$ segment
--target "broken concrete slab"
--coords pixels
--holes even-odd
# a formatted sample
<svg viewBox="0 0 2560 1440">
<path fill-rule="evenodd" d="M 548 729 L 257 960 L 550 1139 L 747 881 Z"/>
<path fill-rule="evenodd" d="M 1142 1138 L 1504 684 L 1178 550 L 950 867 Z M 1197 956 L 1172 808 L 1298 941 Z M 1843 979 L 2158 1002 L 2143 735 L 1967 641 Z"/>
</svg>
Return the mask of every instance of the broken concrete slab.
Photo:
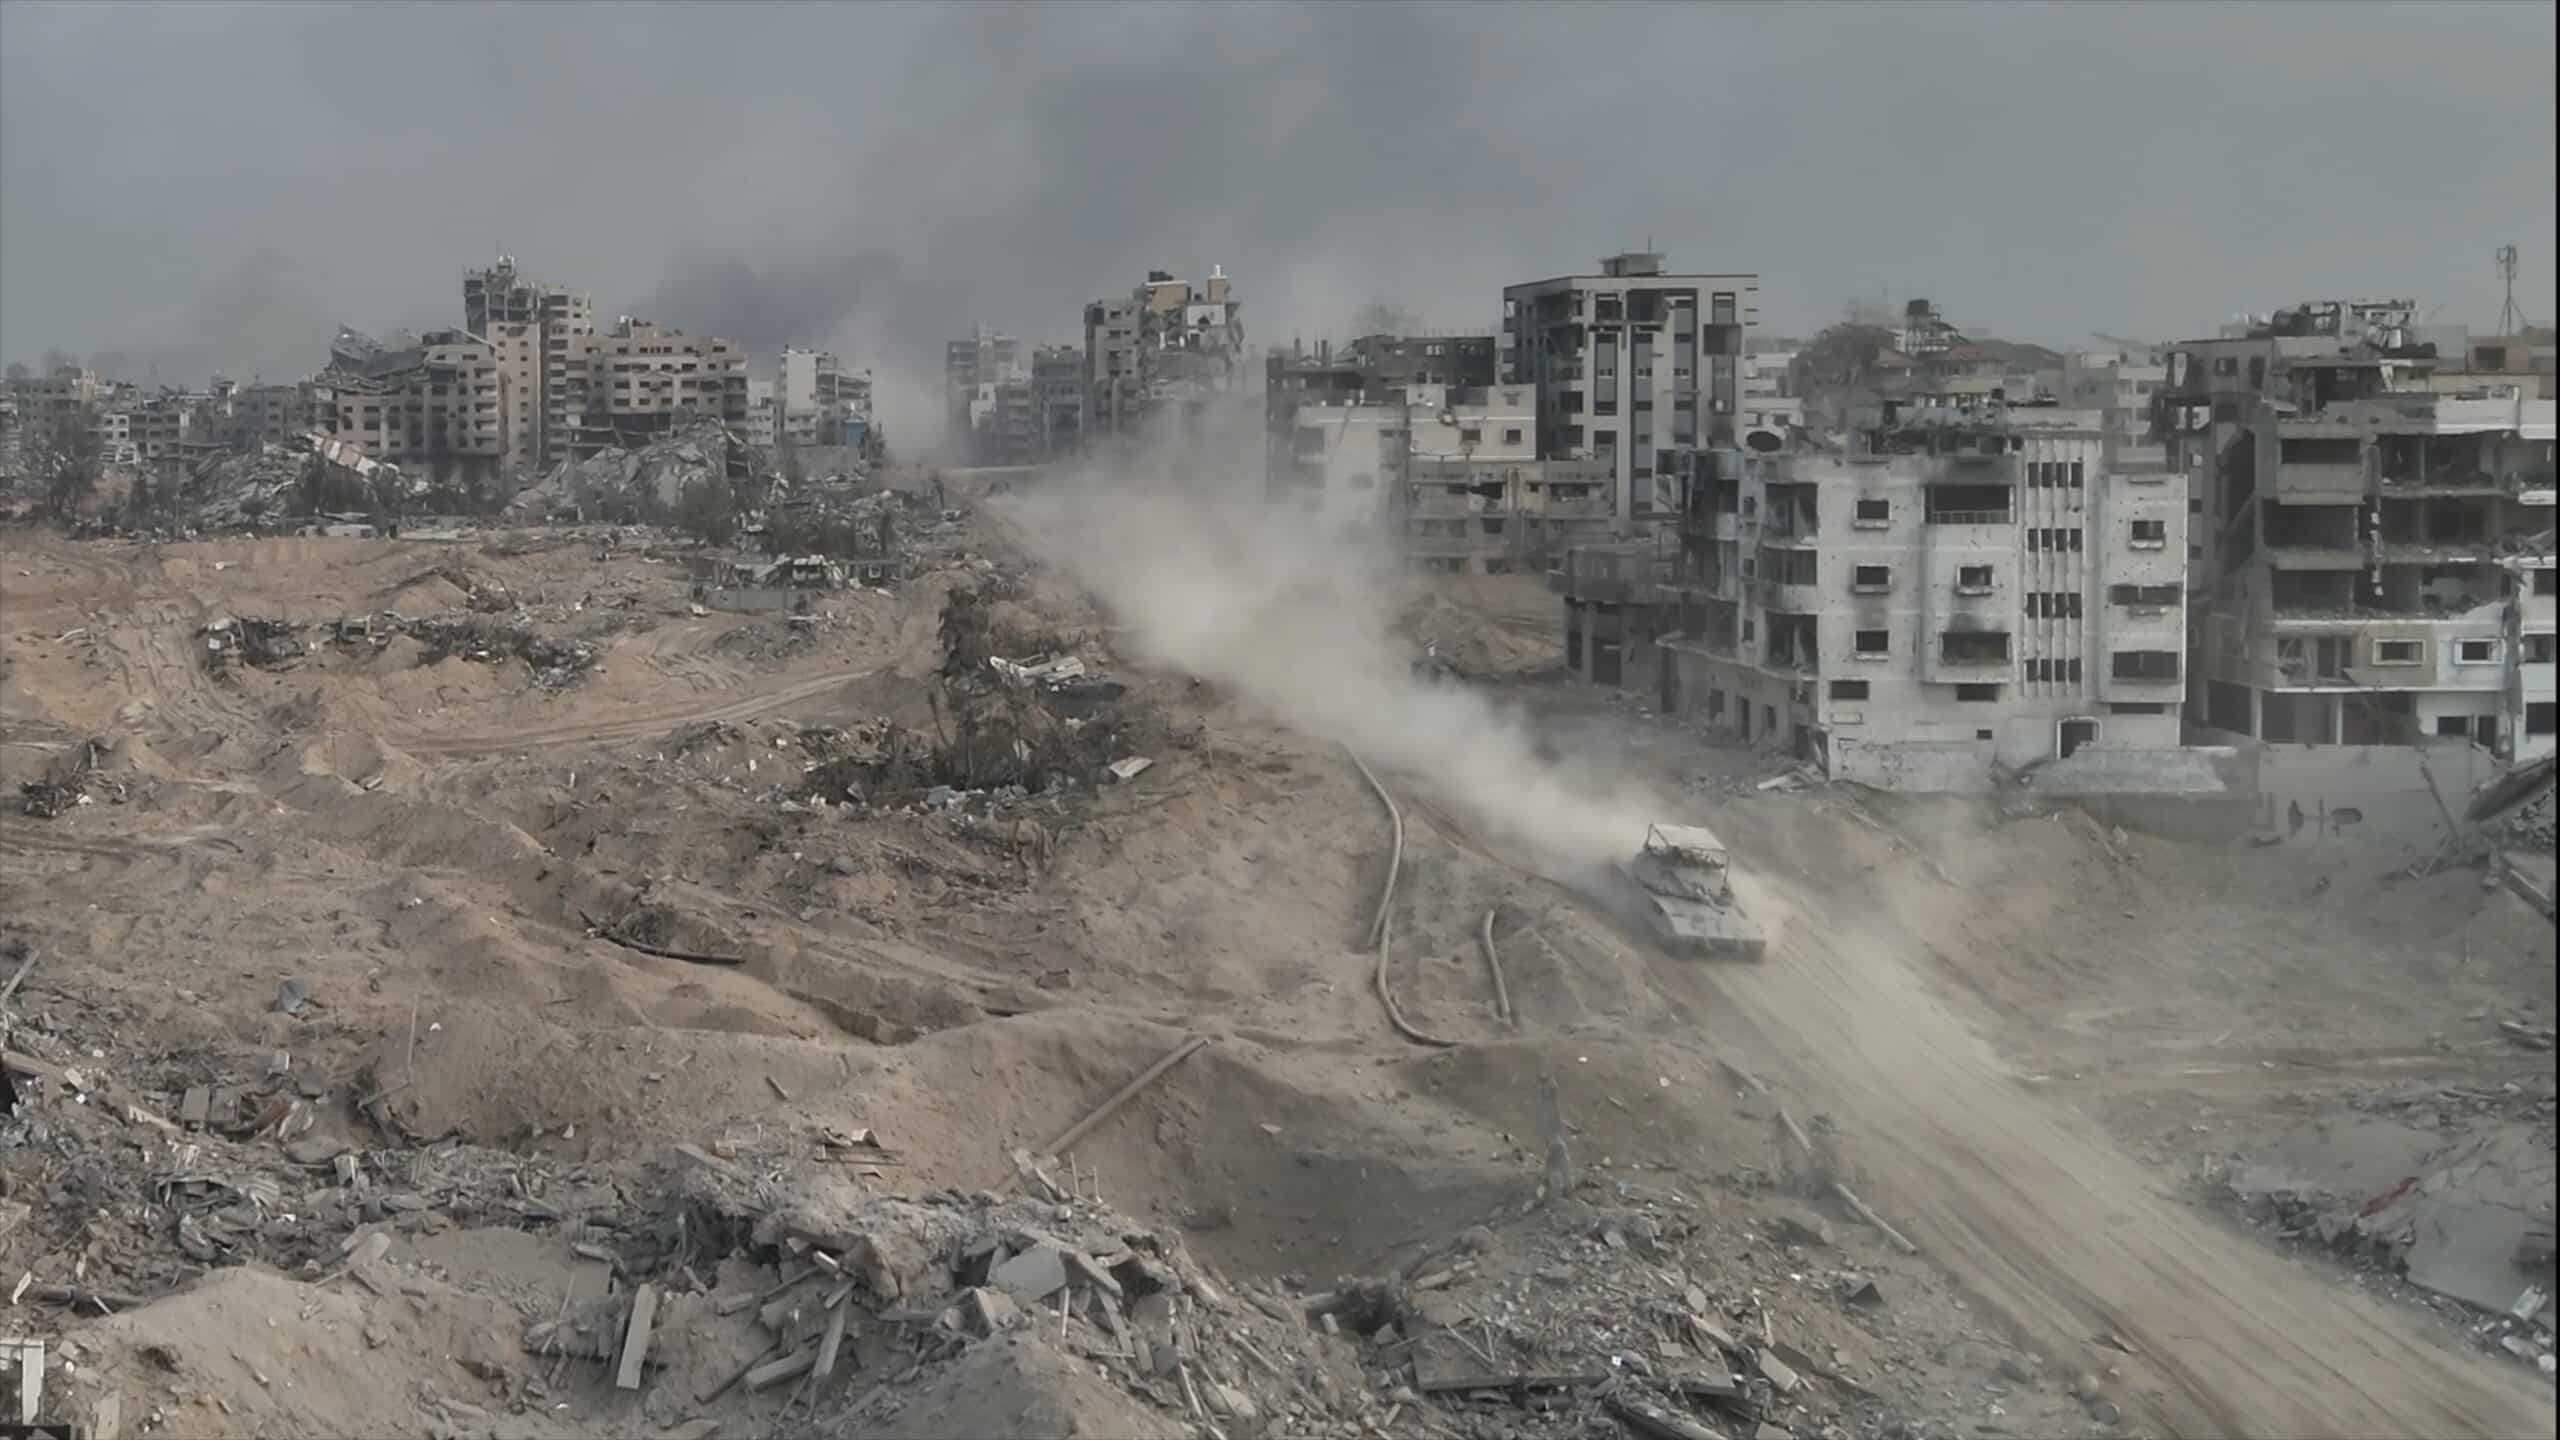
<svg viewBox="0 0 2560 1440">
<path fill-rule="evenodd" d="M 1116 1299 L 1123 1296 L 1123 1287 L 1107 1268 L 1081 1251 L 1072 1247 L 1060 1247 L 1063 1260 L 1075 1279 Z"/>
<path fill-rule="evenodd" d="M 1038 1302 L 1064 1288 L 1068 1282 L 1067 1264 L 1062 1247 L 1051 1243 L 1040 1243 L 998 1265 L 990 1273 L 990 1284 L 1018 1301 Z"/>
<path fill-rule="evenodd" d="M 1801 1376 L 1771 1350 L 1763 1349 L 1758 1355 L 1757 1364 L 1760 1373 L 1780 1395 L 1791 1395 L 1804 1384 Z"/>
<path fill-rule="evenodd" d="M 641 1386 L 657 1308 L 658 1292 L 654 1285 L 644 1283 L 636 1289 L 616 1376 L 617 1389 L 636 1390 Z"/>
<path fill-rule="evenodd" d="M 1836 1245 L 1836 1235 L 1829 1221 L 1812 1211 L 1791 1208 L 1781 1213 L 1778 1222 L 1779 1232 L 1782 1238 L 1792 1243 L 1828 1247 Z"/>
<path fill-rule="evenodd" d="M 1010 1328 L 1019 1322 L 1023 1313 L 1009 1296 L 1000 1290 L 984 1287 L 974 1287 L 965 1294 L 960 1307 L 963 1326 L 981 1336 L 990 1337 Z"/>
</svg>

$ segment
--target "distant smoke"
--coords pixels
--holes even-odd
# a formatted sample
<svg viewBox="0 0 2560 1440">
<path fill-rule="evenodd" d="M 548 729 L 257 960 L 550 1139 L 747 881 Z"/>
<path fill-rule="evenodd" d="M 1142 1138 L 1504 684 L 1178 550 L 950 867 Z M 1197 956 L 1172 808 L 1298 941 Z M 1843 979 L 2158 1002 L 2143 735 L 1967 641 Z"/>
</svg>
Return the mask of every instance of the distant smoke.
<svg viewBox="0 0 2560 1440">
<path fill-rule="evenodd" d="M 1640 799 L 1540 759 L 1525 724 L 1463 685 L 1426 683 L 1413 675 L 1411 649 L 1390 634 L 1399 584 L 1394 562 L 1371 529 L 1346 534 L 1261 495 L 1259 408 L 1221 433 L 1152 445 L 1128 463 L 1098 461 L 1045 479 L 1036 490 L 996 502 L 1031 547 L 1102 600 L 1131 631 L 1142 657 L 1212 681 L 1310 736 L 1349 744 L 1391 781 L 1399 773 L 1423 781 L 1432 797 L 1559 880 L 1572 880 L 1636 849 L 1649 816 Z"/>
<path fill-rule="evenodd" d="M 647 309 L 635 313 L 691 333 L 730 339 L 745 346 L 751 372 L 766 375 L 778 367 L 784 346 L 830 351 L 852 370 L 871 372 L 876 412 L 895 452 L 905 457 L 921 454 L 941 438 L 944 412 L 938 363 L 950 308 L 966 296 L 947 294 L 892 253 L 875 248 L 839 258 L 751 261 L 741 257 L 694 252 L 671 263 Z"/>
</svg>

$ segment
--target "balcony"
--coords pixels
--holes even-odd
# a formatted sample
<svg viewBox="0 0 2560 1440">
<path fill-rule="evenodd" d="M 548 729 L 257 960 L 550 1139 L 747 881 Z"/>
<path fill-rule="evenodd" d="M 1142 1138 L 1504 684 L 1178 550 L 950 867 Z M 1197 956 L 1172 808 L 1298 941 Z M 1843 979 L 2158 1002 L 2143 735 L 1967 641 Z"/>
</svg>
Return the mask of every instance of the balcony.
<svg viewBox="0 0 2560 1440">
<path fill-rule="evenodd" d="M 2278 423 L 2273 494 L 2277 500 L 2304 503 L 2349 503 L 2360 500 L 2368 487 L 2369 465 L 2361 435 L 2354 428 L 2329 421 L 2297 421 Z"/>
<path fill-rule="evenodd" d="M 1818 585 L 1764 580 L 1750 581 L 1749 589 L 1752 602 L 1766 612 L 1806 615 L 1818 614 L 1823 606 Z"/>
</svg>

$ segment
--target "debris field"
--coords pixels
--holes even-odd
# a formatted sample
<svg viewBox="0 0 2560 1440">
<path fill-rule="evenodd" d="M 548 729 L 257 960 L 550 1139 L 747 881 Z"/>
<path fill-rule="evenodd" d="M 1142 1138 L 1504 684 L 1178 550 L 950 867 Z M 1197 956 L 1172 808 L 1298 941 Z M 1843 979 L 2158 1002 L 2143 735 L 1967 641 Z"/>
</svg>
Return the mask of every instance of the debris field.
<svg viewBox="0 0 2560 1440">
<path fill-rule="evenodd" d="M 2548 799 L 2503 811 L 2478 853 L 2416 858 L 2350 846 L 2219 847 L 2126 829 L 2068 808 L 1867 796 L 1558 683 L 1535 576 L 1419 589 L 1398 631 L 1537 726 L 1545 750 L 1606 757 L 1731 845 L 1769 954 L 1745 965 L 1682 960 L 1468 828 L 1465 803 L 1284 727 L 1191 677 L 1152 669 L 959 478 L 952 516 L 901 538 L 894 581 L 823 583 L 777 608 L 723 608 L 734 562 L 602 511 L 721 465 L 702 452 L 564 471 L 504 525 L 430 538 L 0 539 L 0 1026 L 0 1268 L 23 1413 L 100 1435 L 868 1435 L 1914 1437 L 2203 1433 L 2550 1433 L 2551 920 L 2503 877 L 2549 864 Z"/>
</svg>

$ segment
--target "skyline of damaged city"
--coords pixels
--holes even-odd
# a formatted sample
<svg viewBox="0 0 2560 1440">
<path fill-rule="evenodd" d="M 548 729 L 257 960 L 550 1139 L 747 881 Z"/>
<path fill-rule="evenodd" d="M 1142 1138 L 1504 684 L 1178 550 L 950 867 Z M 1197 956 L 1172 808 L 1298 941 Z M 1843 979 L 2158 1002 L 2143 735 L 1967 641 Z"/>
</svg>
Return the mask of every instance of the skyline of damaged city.
<svg viewBox="0 0 2560 1440">
<path fill-rule="evenodd" d="M 713 3 L 0 0 L 0 1276 L 0 1406 L 42 1433 L 1069 1440 L 1953 1440 L 1969 1436 L 2560 1437 L 2554 1146 L 2560 1102 L 2560 332 L 2554 329 L 2555 0 L 2174 5 L 2108 0 Z"/>
<path fill-rule="evenodd" d="M 1141 7 L 1149 23 L 1113 26 L 1105 6 L 643 7 L 602 28 L 578 5 L 506 11 L 513 60 L 442 67 L 470 103 L 438 110 L 435 145 L 387 171 L 357 159 L 395 114 L 358 89 L 386 45 L 425 73 L 475 39 L 416 10 L 24 5 L 0 15 L 0 360 L 37 365 L 51 349 L 141 380 L 297 374 L 315 334 L 441 324 L 443 275 L 509 250 L 543 273 L 576 276 L 611 307 L 768 352 L 789 344 L 867 358 L 887 387 L 931 379 L 940 342 L 979 323 L 1059 339 L 1100 281 L 1171 264 L 1255 276 L 1258 335 L 1343 338 L 1360 308 L 1392 301 L 1442 332 L 1483 331 L 1498 287 L 1641 243 L 1771 273 L 1762 319 L 1773 334 L 1811 334 L 1850 301 L 1939 296 L 1991 332 L 2068 348 L 2093 333 L 2192 334 L 2275 293 L 2410 292 L 2483 329 L 2500 300 L 2486 254 L 2503 242 L 2552 255 L 2553 196 L 2514 178 L 2553 168 L 2550 118 L 2515 125 L 2496 98 L 2549 85 L 2551 57 L 2530 5 L 2341 8 L 2301 25 L 2277 7 L 2207 21 L 2186 8 L 1900 6 L 1855 11 L 1865 44 L 1821 59 L 1822 107 L 1794 77 L 1829 26 L 1819 12 L 1742 6 L 1575 13 L 1515 6 L 1500 25 L 1435 7 Z M 2283 168 L 2227 143 L 2263 115 L 2317 100 L 2327 120 Z M 2434 57 L 2467 77 L 2413 114 L 2350 103 L 2361 87 Z M 1525 87 L 1614 139 L 1598 165 L 1498 98 Z M 1607 82 L 1576 80 L 1575 54 L 1637 14 L 1663 41 L 1612 61 Z M 683 97 L 718 94 L 702 57 L 754 53 L 773 81 L 718 100 L 706 128 Z M 1948 186 L 1933 163 L 1961 133 L 1997 157 L 1981 188 Z M 269 137 L 203 156 L 182 117 L 211 108 Z M 522 134 L 550 134 L 592 159 L 570 171 L 527 169 Z M 661 205 L 662 173 L 715 176 L 702 206 Z M 2518 284 L 2527 314 L 2552 313 L 2551 265 L 2529 265 Z M 143 263 L 173 216 L 184 216 L 190 264 Z M 128 155 L 143 183 L 101 187 L 88 153 Z M 2103 45 L 2109 66 L 2047 69 L 2036 55 Z M 2319 175 L 2389 173 L 2390 204 Z M 1419 185 L 1405 155 L 1364 137 L 1406 135 L 1430 156 Z M 784 81 L 822 55 L 829 83 L 804 92 Z M 132 80 L 182 46 L 181 79 Z M 624 118 L 623 88 L 646 88 L 659 102 Z M 1696 172 L 1670 188 L 1619 177 Z"/>
</svg>

